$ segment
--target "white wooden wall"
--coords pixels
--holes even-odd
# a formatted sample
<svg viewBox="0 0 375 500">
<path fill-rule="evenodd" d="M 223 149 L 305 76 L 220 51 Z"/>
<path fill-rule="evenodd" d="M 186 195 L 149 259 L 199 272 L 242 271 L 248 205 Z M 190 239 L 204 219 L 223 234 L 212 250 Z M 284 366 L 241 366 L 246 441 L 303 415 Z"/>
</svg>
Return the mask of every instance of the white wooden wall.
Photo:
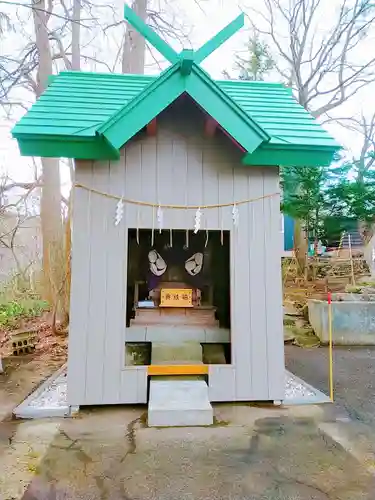
<svg viewBox="0 0 375 500">
<path fill-rule="evenodd" d="M 68 386 L 68 402 L 74 405 L 146 402 L 146 369 L 142 367 L 124 367 L 127 263 L 127 228 L 151 228 L 153 224 L 153 210 L 126 203 L 123 220 L 119 226 L 113 225 L 117 201 L 75 187 L 74 193 L 71 319 L 69 345 Z M 239 206 L 239 229 L 233 229 L 231 208 L 206 210 L 201 227 L 213 230 L 231 229 L 231 318 L 232 366 L 210 366 L 210 397 L 212 401 L 251 400 L 279 400 L 284 398 L 284 355 L 283 344 L 279 196 Z M 211 140 L 203 136 L 203 119 L 199 112 L 174 107 L 158 118 L 158 133 L 155 138 L 140 134 L 123 148 L 120 160 L 108 162 L 78 161 L 76 167 L 76 182 L 126 198 L 165 204 L 200 205 L 225 203 L 272 194 L 279 190 L 278 167 L 247 168 L 240 163 L 241 154 L 229 139 L 219 133 Z M 164 228 L 193 229 L 195 211 L 174 210 L 164 212 Z"/>
</svg>

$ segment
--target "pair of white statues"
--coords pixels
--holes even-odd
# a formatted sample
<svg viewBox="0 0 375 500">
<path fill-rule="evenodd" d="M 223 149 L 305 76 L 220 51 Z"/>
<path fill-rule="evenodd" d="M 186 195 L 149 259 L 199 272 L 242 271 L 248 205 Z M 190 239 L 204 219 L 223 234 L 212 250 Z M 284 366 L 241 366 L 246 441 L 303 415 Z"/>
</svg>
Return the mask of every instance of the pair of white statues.
<svg viewBox="0 0 375 500">
<path fill-rule="evenodd" d="M 148 254 L 149 266 L 152 273 L 156 276 L 162 276 L 166 271 L 168 266 L 166 262 L 156 250 L 151 250 Z M 203 253 L 197 252 L 185 261 L 185 269 L 190 276 L 195 276 L 201 272 L 203 265 Z"/>
</svg>

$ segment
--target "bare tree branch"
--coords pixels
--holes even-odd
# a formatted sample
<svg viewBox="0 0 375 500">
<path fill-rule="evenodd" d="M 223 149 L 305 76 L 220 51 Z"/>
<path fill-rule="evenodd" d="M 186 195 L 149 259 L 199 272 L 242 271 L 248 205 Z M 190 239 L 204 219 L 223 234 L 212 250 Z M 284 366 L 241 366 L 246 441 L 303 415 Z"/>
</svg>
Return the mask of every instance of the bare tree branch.
<svg viewBox="0 0 375 500">
<path fill-rule="evenodd" d="M 49 39 L 57 41 L 56 42 L 59 50 L 59 57 L 63 59 L 66 69 L 72 69 L 72 63 L 68 58 L 63 45 L 61 38 L 56 35 L 50 35 Z M 56 59 L 56 55 L 52 56 Z"/>
<path fill-rule="evenodd" d="M 44 8 L 36 7 L 33 5 L 10 1 L 2 0 L 0 0 L 0 4 L 3 4 L 13 6 L 21 7 L 41 12 L 45 14 L 47 14 L 48 18 L 51 16 L 57 18 L 62 19 L 66 21 L 71 21 L 71 17 L 66 17 L 52 12 L 52 8 L 50 11 L 48 6 L 45 10 Z M 88 20 L 93 21 L 93 19 L 83 19 L 79 21 L 80 25 L 87 28 L 91 28 L 89 27 L 91 26 L 83 24 L 82 21 L 86 21 Z M 52 5 L 52 1 L 50 1 L 50 5 Z"/>
<path fill-rule="evenodd" d="M 325 16 L 326 3 L 321 0 L 264 0 L 265 9 L 261 11 L 250 8 L 250 11 L 257 14 L 260 22 L 252 25 L 258 33 L 269 38 L 277 52 L 277 65 L 285 78 L 285 70 L 281 66 L 291 69 L 292 82 L 298 101 L 316 117 L 321 116 L 343 104 L 367 84 L 375 80 L 375 56 L 362 44 L 375 24 L 375 4 L 370 0 L 343 0 L 337 10 L 330 12 L 332 19 L 325 31 L 320 30 L 320 20 Z"/>
</svg>

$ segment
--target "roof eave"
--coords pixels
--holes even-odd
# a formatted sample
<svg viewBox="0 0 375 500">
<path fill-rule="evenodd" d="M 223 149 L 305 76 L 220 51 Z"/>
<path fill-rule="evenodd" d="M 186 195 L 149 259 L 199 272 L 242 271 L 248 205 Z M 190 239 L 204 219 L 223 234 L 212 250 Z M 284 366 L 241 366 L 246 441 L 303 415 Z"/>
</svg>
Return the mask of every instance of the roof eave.
<svg viewBox="0 0 375 500">
<path fill-rule="evenodd" d="M 102 135 L 116 149 L 120 148 L 150 121 L 154 118 L 185 91 L 185 77 L 179 72 L 179 63 L 176 63 L 151 83 L 139 94 L 135 97 L 98 128 L 97 134 Z"/>
<path fill-rule="evenodd" d="M 187 93 L 211 116 L 249 153 L 255 151 L 261 144 L 270 140 L 270 137 L 264 129 L 247 113 L 203 70 L 198 65 L 194 64 L 191 75 L 187 80 L 186 89 Z"/>
<path fill-rule="evenodd" d="M 334 146 L 308 147 L 310 146 L 292 147 L 271 147 L 273 148 L 264 147 L 258 148 L 254 153 L 244 155 L 242 162 L 244 165 L 253 166 L 269 166 L 273 165 L 282 166 L 310 167 L 319 166 L 329 166 L 333 160 L 334 154 L 342 147 L 333 145 Z"/>
<path fill-rule="evenodd" d="M 67 158 L 87 160 L 114 160 L 119 159 L 120 155 L 119 151 L 113 148 L 111 144 L 103 137 L 78 137 L 52 136 L 24 134 L 13 134 L 13 137 L 16 138 L 21 155 L 26 156 L 62 158 Z"/>
</svg>

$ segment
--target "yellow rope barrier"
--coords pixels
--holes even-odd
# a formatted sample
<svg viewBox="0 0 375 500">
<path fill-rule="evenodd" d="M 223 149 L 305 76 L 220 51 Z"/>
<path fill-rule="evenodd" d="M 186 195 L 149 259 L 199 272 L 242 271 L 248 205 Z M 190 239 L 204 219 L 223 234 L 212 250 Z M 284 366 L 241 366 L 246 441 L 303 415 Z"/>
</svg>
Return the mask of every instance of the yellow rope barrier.
<svg viewBox="0 0 375 500">
<path fill-rule="evenodd" d="M 329 385 L 330 399 L 333 403 L 334 399 L 333 378 L 333 349 L 332 326 L 332 303 L 331 294 L 329 291 L 328 296 L 328 316 L 329 338 Z"/>
<path fill-rule="evenodd" d="M 80 188 L 99 195 L 118 200 L 121 200 L 125 203 L 148 207 L 170 209 L 192 210 L 205 209 L 205 210 L 218 208 L 231 207 L 245 204 L 263 200 L 269 198 L 281 195 L 277 192 L 255 198 L 253 198 L 238 201 L 234 201 L 229 203 L 206 205 L 183 205 L 161 204 L 154 203 L 123 198 L 123 197 L 98 190 L 79 183 L 75 183 L 74 187 Z"/>
</svg>

